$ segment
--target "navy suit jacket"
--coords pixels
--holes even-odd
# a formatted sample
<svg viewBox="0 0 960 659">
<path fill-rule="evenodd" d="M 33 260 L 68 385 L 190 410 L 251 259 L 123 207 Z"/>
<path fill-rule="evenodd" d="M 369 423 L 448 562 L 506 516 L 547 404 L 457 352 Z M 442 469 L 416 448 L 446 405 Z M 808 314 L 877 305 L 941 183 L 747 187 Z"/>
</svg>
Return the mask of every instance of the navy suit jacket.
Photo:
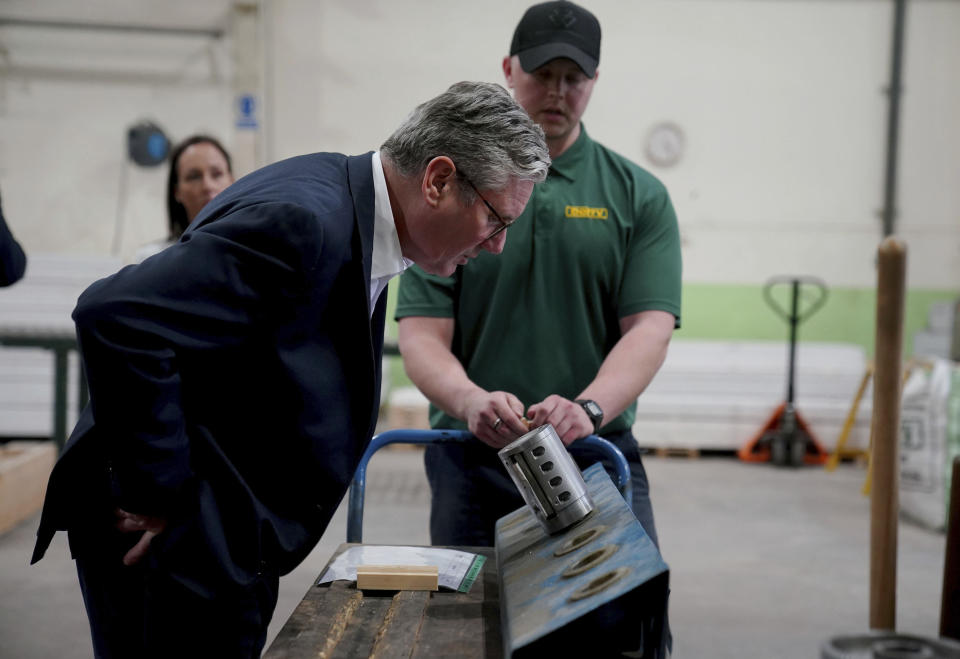
<svg viewBox="0 0 960 659">
<path fill-rule="evenodd" d="M 100 551 L 113 507 L 169 518 L 169 527 L 151 543 L 151 556 L 177 579 L 201 593 L 213 595 L 234 584 L 249 584 L 267 564 L 286 574 L 304 558 L 319 539 L 342 498 L 376 425 L 386 296 L 382 295 L 371 320 L 369 301 L 374 205 L 371 155 L 312 154 L 272 164 L 237 181 L 207 205 L 178 243 L 150 258 L 93 284 L 82 294 L 73 315 L 91 397 L 50 478 L 33 561 L 40 560 L 56 530 L 68 529 L 73 556 Z"/>
</svg>

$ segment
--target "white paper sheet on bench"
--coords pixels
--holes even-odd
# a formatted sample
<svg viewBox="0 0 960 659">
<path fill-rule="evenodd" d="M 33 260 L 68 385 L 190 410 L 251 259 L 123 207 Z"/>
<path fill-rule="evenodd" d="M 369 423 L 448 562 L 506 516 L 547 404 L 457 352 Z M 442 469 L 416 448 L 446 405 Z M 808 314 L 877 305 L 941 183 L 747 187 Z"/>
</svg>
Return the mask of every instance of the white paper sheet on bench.
<svg viewBox="0 0 960 659">
<path fill-rule="evenodd" d="M 361 545 L 348 548 L 334 560 L 316 583 L 320 584 L 341 579 L 355 581 L 357 577 L 356 573 L 358 565 L 411 565 L 438 566 L 439 572 L 438 585 L 466 593 L 486 558 L 473 553 L 456 550 L 432 547 L 372 545 Z"/>
</svg>

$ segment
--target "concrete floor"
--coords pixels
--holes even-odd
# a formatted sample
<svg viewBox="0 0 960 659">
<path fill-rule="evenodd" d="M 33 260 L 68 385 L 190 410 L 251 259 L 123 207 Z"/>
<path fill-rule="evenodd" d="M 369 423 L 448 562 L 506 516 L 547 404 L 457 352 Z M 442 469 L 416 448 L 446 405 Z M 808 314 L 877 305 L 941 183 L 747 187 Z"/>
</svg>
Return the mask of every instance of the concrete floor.
<svg viewBox="0 0 960 659">
<path fill-rule="evenodd" d="M 868 630 L 870 500 L 859 493 L 866 473 L 859 465 L 843 465 L 831 474 L 818 467 L 792 470 L 742 463 L 731 457 L 675 458 L 646 458 L 664 557 L 671 567 L 671 615 L 676 658 L 784 659 L 820 657 L 820 644 L 836 636 L 863 634 Z M 33 518 L 0 537 L 0 657 L 22 659 L 89 659 L 92 655 L 83 605 L 62 533 L 42 563 L 30 568 L 28 562 L 38 519 Z M 386 449 L 375 456 L 369 468 L 364 540 L 371 543 L 427 544 L 428 489 L 422 473 L 421 452 L 415 449 Z M 897 631 L 935 638 L 938 631 L 945 537 L 903 521 L 899 524 L 897 606 Z M 282 580 L 280 599 L 270 633 L 271 640 L 345 535 L 345 509 L 342 505 L 322 541 L 302 566 Z"/>
</svg>

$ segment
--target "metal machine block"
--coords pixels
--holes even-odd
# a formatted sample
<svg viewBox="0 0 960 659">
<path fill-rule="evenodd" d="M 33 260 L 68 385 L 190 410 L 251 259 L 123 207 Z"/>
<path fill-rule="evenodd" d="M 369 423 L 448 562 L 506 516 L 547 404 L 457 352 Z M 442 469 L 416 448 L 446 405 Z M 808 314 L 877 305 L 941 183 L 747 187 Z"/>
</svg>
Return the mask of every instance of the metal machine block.
<svg viewBox="0 0 960 659">
<path fill-rule="evenodd" d="M 529 506 L 498 519 L 495 532 L 495 546 L 500 584 L 501 627 L 505 657 L 544 656 L 574 656 L 577 652 L 591 653 L 583 656 L 638 656 L 656 659 L 664 656 L 666 605 L 669 586 L 669 568 L 600 464 L 595 464 L 582 473 L 595 509 L 580 522 L 558 534 L 548 535 Z"/>
</svg>

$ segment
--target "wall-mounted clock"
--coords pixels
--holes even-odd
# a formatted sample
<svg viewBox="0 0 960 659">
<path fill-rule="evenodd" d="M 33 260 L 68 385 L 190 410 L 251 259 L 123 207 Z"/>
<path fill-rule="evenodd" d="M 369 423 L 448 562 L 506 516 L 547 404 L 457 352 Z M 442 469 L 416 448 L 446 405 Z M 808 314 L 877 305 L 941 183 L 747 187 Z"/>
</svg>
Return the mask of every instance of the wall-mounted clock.
<svg viewBox="0 0 960 659">
<path fill-rule="evenodd" d="M 685 139 L 684 134 L 680 126 L 672 122 L 661 122 L 654 125 L 647 134 L 644 151 L 651 163 L 661 167 L 669 167 L 675 165 L 682 157 L 685 145 Z"/>
</svg>

